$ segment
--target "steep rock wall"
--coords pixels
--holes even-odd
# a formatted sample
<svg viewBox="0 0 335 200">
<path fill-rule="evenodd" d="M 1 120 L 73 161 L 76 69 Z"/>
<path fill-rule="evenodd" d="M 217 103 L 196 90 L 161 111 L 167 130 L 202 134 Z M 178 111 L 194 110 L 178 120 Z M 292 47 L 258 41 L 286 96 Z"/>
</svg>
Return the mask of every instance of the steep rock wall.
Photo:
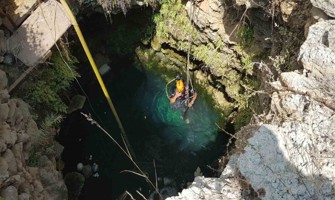
<svg viewBox="0 0 335 200">
<path fill-rule="evenodd" d="M 22 200 L 31 199 L 58 199 L 60 200 L 67 199 L 67 190 L 63 180 L 61 172 L 56 170 L 56 159 L 60 159 L 60 154 L 62 150 L 61 146 L 51 139 L 48 143 L 42 143 L 45 142 L 43 133 L 39 130 L 29 111 L 29 105 L 19 99 L 10 98 L 7 89 L 8 80 L 5 72 L 0 69 L 0 155 L 0 196 L 7 200 L 14 200 L 18 199 Z M 43 144 L 45 152 L 41 153 L 37 147 Z"/>
<path fill-rule="evenodd" d="M 300 48 L 299 59 L 303 65 L 303 69 L 295 71 L 281 73 L 276 81 L 271 83 L 273 90 L 270 111 L 266 116 L 259 116 L 254 124 L 245 127 L 235 135 L 237 139 L 236 146 L 237 152 L 230 159 L 221 177 L 216 179 L 201 177 L 197 177 L 190 187 L 180 193 L 178 197 L 172 197 L 168 199 L 248 199 L 254 195 L 262 199 L 335 199 L 335 175 L 334 170 L 335 164 L 335 158 L 332 154 L 335 149 L 334 140 L 335 136 L 334 105 L 334 73 L 335 51 L 334 47 L 335 41 L 332 32 L 335 27 L 334 20 L 326 20 L 322 18 L 313 18 L 320 21 L 309 27 L 307 39 Z M 240 180 L 239 186 L 231 186 Z M 236 172 L 227 177 L 227 172 Z M 245 193 L 248 188 L 253 192 Z"/>
</svg>

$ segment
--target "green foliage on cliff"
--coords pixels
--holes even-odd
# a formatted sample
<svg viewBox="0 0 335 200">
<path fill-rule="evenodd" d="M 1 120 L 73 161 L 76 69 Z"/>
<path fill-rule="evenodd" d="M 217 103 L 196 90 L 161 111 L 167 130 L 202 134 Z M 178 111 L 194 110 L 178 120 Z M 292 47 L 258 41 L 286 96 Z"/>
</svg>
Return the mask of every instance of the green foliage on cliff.
<svg viewBox="0 0 335 200">
<path fill-rule="evenodd" d="M 245 26 L 240 27 L 237 33 L 238 36 L 240 40 L 240 45 L 244 48 L 248 48 L 252 45 L 253 39 L 253 33 L 254 35 L 253 29 L 248 26 L 243 25 Z"/>
<path fill-rule="evenodd" d="M 64 62 L 59 52 L 57 52 L 52 55 L 51 59 L 51 63 L 44 65 L 39 67 L 31 77 L 23 85 L 18 92 L 19 96 L 36 110 L 40 115 L 45 116 L 49 112 L 61 113 L 65 113 L 67 108 L 66 104 L 63 100 L 67 90 L 74 79 L 80 75 L 72 69 L 75 69 L 74 65 L 77 61 L 76 58 L 72 57 L 66 60 L 68 67 Z"/>
<path fill-rule="evenodd" d="M 159 12 L 154 15 L 154 21 L 156 25 L 156 35 L 161 38 L 165 39 L 169 39 L 172 35 L 170 34 L 172 33 L 176 36 L 181 39 L 185 39 L 197 37 L 196 32 L 192 26 L 191 22 L 185 10 L 181 0 L 160 0 L 161 6 Z"/>
</svg>

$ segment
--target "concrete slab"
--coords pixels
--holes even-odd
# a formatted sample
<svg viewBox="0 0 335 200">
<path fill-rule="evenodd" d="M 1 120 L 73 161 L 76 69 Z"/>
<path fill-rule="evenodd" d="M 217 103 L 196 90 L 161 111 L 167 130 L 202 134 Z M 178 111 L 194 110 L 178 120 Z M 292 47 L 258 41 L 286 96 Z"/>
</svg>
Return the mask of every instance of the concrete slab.
<svg viewBox="0 0 335 200">
<path fill-rule="evenodd" d="M 59 38 L 60 38 L 71 25 L 71 22 L 61 4 L 54 0 L 49 0 L 49 1 L 41 3 L 36 9 L 23 23 L 14 33 L 7 41 L 8 46 L 7 49 L 27 66 L 36 66 L 39 62 L 43 62 L 48 52 Z"/>
<path fill-rule="evenodd" d="M 7 15 L 8 17 L 4 17 L 3 19 L 3 23 L 5 27 L 12 31 L 13 31 L 28 17 L 37 6 L 37 0 L 12 0 L 10 1 L 6 1 L 3 6 L 4 6 L 3 10 Z M 12 21 L 12 22 L 7 18 L 9 17 Z M 14 23 L 16 24 L 14 26 L 13 22 Z"/>
</svg>

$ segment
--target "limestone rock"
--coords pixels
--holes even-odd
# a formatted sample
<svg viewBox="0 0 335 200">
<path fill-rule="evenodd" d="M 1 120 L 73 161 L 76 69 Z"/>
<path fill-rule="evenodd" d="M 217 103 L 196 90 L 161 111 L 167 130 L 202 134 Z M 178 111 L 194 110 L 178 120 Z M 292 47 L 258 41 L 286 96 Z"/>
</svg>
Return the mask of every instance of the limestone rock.
<svg viewBox="0 0 335 200">
<path fill-rule="evenodd" d="M 63 181 L 59 181 L 45 188 L 48 193 L 49 193 L 50 199 L 59 200 L 61 200 L 68 199 L 67 190 L 67 189 Z"/>
<path fill-rule="evenodd" d="M 328 136 L 333 137 L 335 126 L 335 122 L 329 118 L 333 112 L 329 109 L 325 107 L 320 107 L 319 103 L 311 101 L 305 99 L 301 105 L 294 105 L 291 110 L 299 110 L 303 109 L 303 123 L 298 120 L 291 119 L 279 125 L 263 125 L 248 141 L 248 145 L 244 150 L 245 153 L 240 156 L 238 160 L 238 167 L 245 178 L 251 182 L 252 187 L 256 190 L 265 190 L 265 195 L 264 199 L 276 199 L 280 198 L 289 199 L 294 199 L 298 198 L 307 199 L 314 197 L 318 199 L 333 199 L 334 195 L 324 196 L 324 194 L 332 194 L 333 192 L 331 177 L 334 175 L 329 168 L 335 165 L 335 162 L 329 162 L 330 157 L 326 158 L 323 154 L 327 154 L 334 149 L 334 145 L 329 145 Z M 318 159 L 317 163 L 312 161 L 317 154 Z M 324 114 L 315 114 L 320 112 Z M 330 130 L 326 132 L 321 130 Z M 324 152 L 325 148 L 328 151 Z"/>
<path fill-rule="evenodd" d="M 297 5 L 297 3 L 292 0 L 288 0 L 290 1 L 284 1 L 281 3 L 280 4 L 280 9 L 282 13 L 283 19 L 286 22 L 288 22 L 288 18 L 289 18 L 292 12 Z"/>
<path fill-rule="evenodd" d="M 314 6 L 321 9 L 322 10 L 329 16 L 334 18 L 335 16 L 335 2 L 330 0 L 311 0 L 311 2 L 313 5 Z"/>
<path fill-rule="evenodd" d="M 30 136 L 28 134 L 24 133 L 18 133 L 17 135 L 18 139 L 17 142 L 22 142 L 24 144 L 29 140 Z"/>
<path fill-rule="evenodd" d="M 6 53 L 7 49 L 6 46 L 5 35 L 3 30 L 0 30 L 0 56 L 2 56 Z M 1 77 L 0 79 L 1 81 Z"/>
<path fill-rule="evenodd" d="M 9 177 L 8 166 L 8 165 L 6 161 L 3 157 L 0 157 L 0 182 L 2 182 L 8 178 Z"/>
<path fill-rule="evenodd" d="M 36 179 L 33 183 L 34 188 L 34 192 L 39 193 L 40 193 L 44 190 L 43 186 L 41 182 L 37 180 Z"/>
<path fill-rule="evenodd" d="M 18 198 L 18 193 L 17 189 L 13 186 L 10 186 L 1 191 L 1 196 L 6 200 L 17 200 Z"/>
<path fill-rule="evenodd" d="M 206 1 L 202 1 L 199 5 L 193 4 L 189 0 L 187 3 L 185 8 L 188 13 L 189 16 L 199 28 L 199 29 L 204 31 L 211 41 L 215 41 L 219 40 L 219 38 L 224 41 L 229 41 L 229 38 L 225 31 L 225 27 L 223 25 L 222 20 L 224 16 L 224 11 L 222 2 L 215 0 L 204 0 Z M 176 33 L 176 38 L 180 37 L 178 33 Z M 195 16 L 194 13 L 198 13 Z M 179 39 L 183 40 L 183 38 Z"/>
<path fill-rule="evenodd" d="M 324 21 L 321 21 L 313 25 L 309 29 L 308 36 L 306 40 L 303 44 L 300 49 L 299 56 L 299 60 L 301 60 L 304 66 L 304 68 L 310 72 L 309 74 L 317 78 L 321 77 L 325 80 L 333 80 L 335 75 L 335 70 L 333 69 L 335 65 L 335 20 L 328 20 Z"/>
<path fill-rule="evenodd" d="M 8 103 L 9 111 L 7 120 L 10 121 L 12 120 L 13 121 L 12 119 L 15 113 L 17 107 L 16 102 L 18 102 L 14 99 L 10 99 Z"/>
<path fill-rule="evenodd" d="M 0 93 L 0 103 L 7 103 L 10 97 L 10 96 L 7 89 L 3 89 L 5 90 L 1 90 Z"/>
<path fill-rule="evenodd" d="M 30 195 L 26 193 L 21 193 L 18 198 L 18 200 L 29 200 L 30 199 Z"/>
<path fill-rule="evenodd" d="M 0 122 L 6 121 L 6 120 L 8 117 L 9 112 L 9 108 L 7 104 L 0 104 Z"/>
<path fill-rule="evenodd" d="M 230 160 L 220 178 L 206 178 L 202 176 L 196 176 L 192 184 L 187 188 L 189 189 L 184 189 L 178 196 L 172 197 L 167 198 L 167 200 L 175 200 L 198 199 L 203 199 L 205 196 L 205 199 L 228 199 L 232 200 L 239 199 L 243 199 L 242 193 L 242 189 L 239 183 L 239 180 L 234 178 L 238 175 L 238 171 L 236 169 L 237 161 L 237 157 L 233 156 Z M 243 194 L 247 194 L 247 192 Z"/>
<path fill-rule="evenodd" d="M 12 151 L 16 159 L 17 167 L 19 171 L 22 171 L 24 159 L 23 150 L 23 145 L 20 141 L 20 143 L 17 143 L 13 146 Z"/>
<path fill-rule="evenodd" d="M 39 175 L 41 179 L 42 184 L 45 185 L 51 185 L 57 182 L 57 181 L 56 177 L 57 178 L 54 173 L 53 171 L 47 170 L 43 168 L 39 170 Z"/>
<path fill-rule="evenodd" d="M 17 136 L 15 132 L 11 132 L 11 130 L 9 126 L 7 125 L 9 124 L 3 124 L 5 125 L 0 125 L 0 140 L 1 140 L 6 144 L 10 146 L 13 146 L 17 140 Z"/>
<path fill-rule="evenodd" d="M 7 149 L 5 153 L 3 154 L 3 158 L 5 159 L 8 164 L 8 170 L 10 174 L 11 175 L 15 175 L 17 172 L 17 165 L 15 157 L 13 153 L 10 149 Z"/>
<path fill-rule="evenodd" d="M 268 1 L 262 0 L 235 0 L 237 5 L 241 6 L 244 5 L 248 8 L 256 8 L 260 6 L 265 6 L 267 2 Z"/>
<path fill-rule="evenodd" d="M 61 157 L 61 155 L 64 149 L 64 146 L 63 146 L 57 142 L 55 142 L 54 145 L 54 150 L 56 154 L 55 157 L 56 159 L 60 159 Z"/>
<path fill-rule="evenodd" d="M 0 71 L 0 90 L 2 90 L 6 88 L 8 83 L 8 80 L 5 72 L 1 70 Z"/>
</svg>

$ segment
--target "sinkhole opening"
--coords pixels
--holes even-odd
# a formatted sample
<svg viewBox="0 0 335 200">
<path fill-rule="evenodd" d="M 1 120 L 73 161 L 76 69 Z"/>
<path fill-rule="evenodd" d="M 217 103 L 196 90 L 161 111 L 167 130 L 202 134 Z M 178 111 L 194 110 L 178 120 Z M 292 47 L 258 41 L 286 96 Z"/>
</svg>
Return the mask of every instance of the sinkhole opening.
<svg viewBox="0 0 335 200">
<path fill-rule="evenodd" d="M 113 24 L 108 23 L 102 14 L 96 13 L 81 19 L 80 25 L 94 57 L 98 59 L 97 64 L 108 64 L 111 69 L 102 76 L 126 132 L 130 145 L 134 153 L 133 159 L 156 186 L 156 180 L 160 191 L 164 188 L 171 195 L 175 195 L 193 181 L 198 166 L 204 176 L 217 176 L 218 174 L 215 168 L 218 158 L 226 153 L 226 146 L 229 138 L 219 130 L 216 125 L 220 116 L 206 100 L 204 90 L 199 90 L 197 99 L 194 105 L 187 113 L 187 121 L 180 117 L 184 114 L 180 111 L 171 109 L 169 100 L 166 94 L 166 82 L 162 78 L 160 72 L 147 70 L 139 65 L 134 52 L 136 46 L 144 44 L 140 42 L 148 33 L 147 27 L 152 28 L 152 10 L 130 10 L 126 16 L 120 15 L 113 16 Z M 148 198 L 153 195 L 154 190 L 143 177 L 135 174 L 139 172 L 115 143 L 103 132 L 96 126 L 91 124 L 81 113 L 89 114 L 98 123 L 118 142 L 122 145 L 121 132 L 103 94 L 79 45 L 73 45 L 74 55 L 79 59 L 78 70 L 81 75 L 80 82 L 88 97 L 83 108 L 68 115 L 64 121 L 58 138 L 61 144 L 65 147 L 62 156 L 64 164 L 63 175 L 73 172 L 77 172 L 87 175 L 78 199 L 92 199 L 98 196 L 101 199 L 115 199 L 127 191 L 136 197 L 139 192 Z M 78 86 L 73 87 L 74 92 L 84 95 Z M 78 171 L 78 163 L 83 163 L 83 170 Z M 99 169 L 95 169 L 94 163 Z"/>
</svg>

